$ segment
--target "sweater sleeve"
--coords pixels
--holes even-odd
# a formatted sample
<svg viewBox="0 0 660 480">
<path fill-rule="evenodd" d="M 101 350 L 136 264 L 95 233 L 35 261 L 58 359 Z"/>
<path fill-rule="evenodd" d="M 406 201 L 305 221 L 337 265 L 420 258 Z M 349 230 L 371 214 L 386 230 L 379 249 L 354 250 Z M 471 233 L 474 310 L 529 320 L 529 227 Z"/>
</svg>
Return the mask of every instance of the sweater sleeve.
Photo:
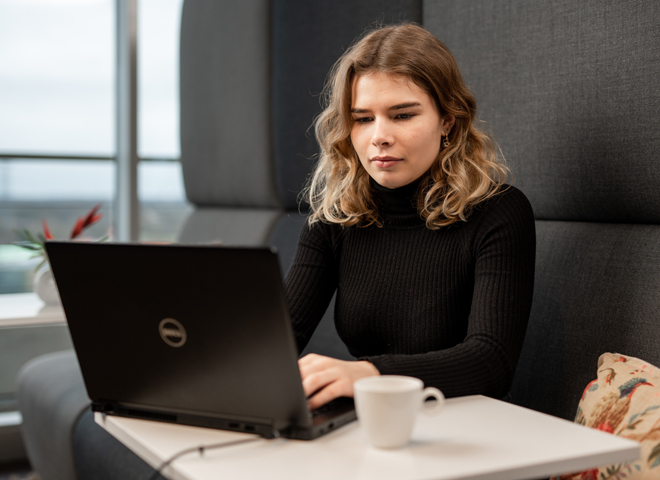
<svg viewBox="0 0 660 480">
<path fill-rule="evenodd" d="M 444 350 L 412 355 L 386 355 L 367 357 L 382 374 L 410 375 L 422 379 L 426 385 L 438 387 L 448 397 L 476 394 L 484 394 L 501 398 L 508 393 L 522 347 L 532 302 L 536 248 L 535 227 L 531 206 L 523 193 L 512 187 L 507 191 L 493 198 L 468 220 L 469 228 L 464 242 L 467 254 L 474 259 L 474 287 L 466 337 L 463 342 Z"/>
<path fill-rule="evenodd" d="M 303 351 L 324 314 L 337 287 L 337 272 L 329 226 L 320 222 L 310 225 L 306 222 L 301 232 L 295 258 L 285 280 L 285 292 L 287 299 L 294 332 L 299 352 Z"/>
</svg>

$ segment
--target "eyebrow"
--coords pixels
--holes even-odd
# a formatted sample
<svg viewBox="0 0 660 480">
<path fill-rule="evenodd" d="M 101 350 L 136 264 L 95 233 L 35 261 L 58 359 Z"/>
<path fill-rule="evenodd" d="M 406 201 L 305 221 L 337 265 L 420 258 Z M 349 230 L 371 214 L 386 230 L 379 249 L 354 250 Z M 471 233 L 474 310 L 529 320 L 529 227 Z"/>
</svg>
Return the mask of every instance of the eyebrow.
<svg viewBox="0 0 660 480">
<path fill-rule="evenodd" d="M 388 111 L 389 110 L 398 110 L 422 105 L 418 102 L 407 102 L 405 103 L 399 104 L 389 107 Z M 370 111 L 366 109 L 352 108 L 350 113 L 366 113 Z"/>
</svg>

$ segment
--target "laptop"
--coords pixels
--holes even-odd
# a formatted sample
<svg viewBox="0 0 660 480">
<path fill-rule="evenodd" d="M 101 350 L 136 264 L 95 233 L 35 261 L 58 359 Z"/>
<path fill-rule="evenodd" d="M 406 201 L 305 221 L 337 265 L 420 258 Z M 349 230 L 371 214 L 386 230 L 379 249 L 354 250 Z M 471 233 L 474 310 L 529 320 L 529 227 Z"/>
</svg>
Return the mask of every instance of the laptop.
<svg viewBox="0 0 660 480">
<path fill-rule="evenodd" d="M 59 292 L 88 394 L 92 401 L 92 410 L 106 414 L 260 434 L 265 437 L 281 436 L 307 440 L 321 436 L 355 419 L 352 399 L 338 399 L 314 413 L 308 408 L 297 363 L 298 354 L 285 299 L 277 253 L 270 247 L 246 247 L 118 244 L 116 243 L 46 242 L 46 250 Z"/>
</svg>

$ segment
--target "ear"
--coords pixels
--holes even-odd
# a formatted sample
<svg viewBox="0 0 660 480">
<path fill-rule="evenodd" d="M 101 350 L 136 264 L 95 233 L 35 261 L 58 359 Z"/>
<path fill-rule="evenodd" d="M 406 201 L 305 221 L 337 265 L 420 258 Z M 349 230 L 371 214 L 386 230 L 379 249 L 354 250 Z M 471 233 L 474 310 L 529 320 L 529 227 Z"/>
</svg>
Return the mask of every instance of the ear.
<svg viewBox="0 0 660 480">
<path fill-rule="evenodd" d="M 455 123 L 455 118 L 452 114 L 448 114 L 441 118 L 440 126 L 443 132 L 442 135 L 446 135 L 450 133 Z"/>
</svg>

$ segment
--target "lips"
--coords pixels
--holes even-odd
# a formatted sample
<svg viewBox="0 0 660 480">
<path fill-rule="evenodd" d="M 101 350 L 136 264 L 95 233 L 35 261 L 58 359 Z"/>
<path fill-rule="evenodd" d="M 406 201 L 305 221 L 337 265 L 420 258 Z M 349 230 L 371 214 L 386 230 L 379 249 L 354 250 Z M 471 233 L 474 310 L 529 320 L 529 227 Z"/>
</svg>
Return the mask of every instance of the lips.
<svg viewBox="0 0 660 480">
<path fill-rule="evenodd" d="M 379 156 L 371 158 L 371 162 L 376 166 L 380 168 L 387 168 L 391 167 L 395 165 L 403 160 L 402 158 L 398 158 L 387 156 Z"/>
</svg>

